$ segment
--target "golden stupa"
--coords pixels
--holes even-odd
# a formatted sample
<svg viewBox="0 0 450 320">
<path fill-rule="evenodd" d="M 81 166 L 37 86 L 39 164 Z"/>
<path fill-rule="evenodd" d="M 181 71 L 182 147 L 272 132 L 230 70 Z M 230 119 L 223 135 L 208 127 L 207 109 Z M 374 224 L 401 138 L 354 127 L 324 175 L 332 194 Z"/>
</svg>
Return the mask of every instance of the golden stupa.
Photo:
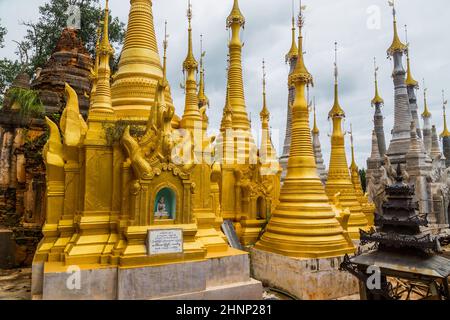
<svg viewBox="0 0 450 320">
<path fill-rule="evenodd" d="M 329 113 L 329 117 L 332 121 L 333 125 L 333 131 L 331 137 L 331 152 L 328 176 L 325 188 L 328 196 L 332 199 L 338 193 L 340 193 L 340 200 L 342 207 L 349 209 L 351 213 L 349 223 L 349 234 L 353 240 L 359 240 L 359 229 L 366 229 L 368 225 L 368 221 L 358 200 L 351 178 L 345 150 L 345 141 L 342 122 L 345 117 L 345 113 L 339 103 L 338 82 L 337 59 L 335 65 L 334 103 L 332 108 Z"/>
<path fill-rule="evenodd" d="M 221 207 L 223 218 L 233 221 L 242 245 L 254 244 L 271 213 L 271 209 L 278 199 L 279 181 L 281 173 L 278 166 L 271 166 L 272 169 L 268 170 L 265 161 L 261 159 L 251 131 L 250 124 L 246 108 L 242 67 L 242 51 L 243 45 L 240 38 L 240 33 L 245 23 L 245 19 L 239 7 L 238 0 L 234 0 L 234 4 L 231 12 L 227 19 L 227 26 L 231 31 L 231 38 L 228 45 L 229 49 L 229 60 L 226 100 L 220 129 L 221 133 L 216 142 L 216 161 L 221 162 L 221 178 L 220 182 L 221 196 Z M 268 159 L 271 164 L 273 159 Z"/>
<path fill-rule="evenodd" d="M 354 252 L 355 249 L 350 239 L 346 234 L 345 226 L 348 216 L 339 216 L 338 212 L 332 208 L 322 183 L 318 175 L 314 156 L 309 123 L 309 110 L 305 95 L 306 86 L 312 85 L 313 80 L 304 63 L 302 30 L 304 17 L 300 14 L 299 23 L 298 60 L 294 71 L 291 75 L 289 81 L 295 85 L 296 94 L 292 109 L 292 138 L 286 178 L 281 190 L 278 205 L 273 213 L 265 232 L 255 246 L 256 249 L 280 254 L 286 256 L 297 258 L 324 258 L 335 257 Z"/>
</svg>

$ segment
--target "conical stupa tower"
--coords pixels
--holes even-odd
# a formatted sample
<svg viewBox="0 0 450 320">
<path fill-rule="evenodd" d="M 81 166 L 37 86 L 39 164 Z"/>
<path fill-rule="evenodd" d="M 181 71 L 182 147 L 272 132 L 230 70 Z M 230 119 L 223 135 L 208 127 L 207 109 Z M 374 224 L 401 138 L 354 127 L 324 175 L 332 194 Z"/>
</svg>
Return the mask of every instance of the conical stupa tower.
<svg viewBox="0 0 450 320">
<path fill-rule="evenodd" d="M 409 44 L 407 41 L 408 49 L 406 52 L 407 58 L 407 75 L 405 83 L 406 83 L 409 100 L 410 110 L 412 118 L 415 123 L 416 128 L 418 137 L 422 140 L 422 132 L 420 128 L 420 123 L 418 113 L 418 109 L 416 91 L 419 87 L 419 83 L 414 78 L 412 74 L 411 64 L 410 59 Z"/>
<path fill-rule="evenodd" d="M 287 116 L 286 131 L 282 156 L 280 158 L 280 163 L 283 169 L 281 177 L 281 181 L 283 182 L 285 178 L 287 171 L 287 167 L 289 155 L 291 140 L 292 106 L 295 96 L 295 85 L 288 80 L 288 87 L 289 93 L 288 93 Z M 292 38 L 291 47 L 289 51 L 286 55 L 286 63 L 288 63 L 290 68 L 289 75 L 292 75 L 295 69 L 298 57 L 298 51 L 296 37 L 296 31 L 294 13 L 294 9 L 292 15 Z"/>
<path fill-rule="evenodd" d="M 394 34 L 393 41 L 387 52 L 389 56 L 393 57 L 394 62 L 393 79 L 395 90 L 394 113 L 394 127 L 392 131 L 392 138 L 387 153 L 390 159 L 393 164 L 402 163 L 406 162 L 405 156 L 409 149 L 410 137 L 410 125 L 413 120 L 411 114 L 409 103 L 409 99 L 405 77 L 406 73 L 403 66 L 403 55 L 407 50 L 407 46 L 401 42 L 398 33 L 397 26 L 396 11 L 394 6 L 393 8 L 393 22 Z"/>
<path fill-rule="evenodd" d="M 424 122 L 423 131 L 423 141 L 425 149 L 429 155 L 431 153 L 432 143 L 432 142 L 431 119 L 432 115 L 428 108 L 427 99 L 427 90 L 428 89 L 424 88 L 424 111 L 422 114 L 422 118 Z"/>
<path fill-rule="evenodd" d="M 342 194 L 340 200 L 343 208 L 349 208 L 351 214 L 349 222 L 349 232 L 352 239 L 359 240 L 359 230 L 367 227 L 368 223 L 367 219 L 357 198 L 351 179 L 349 171 L 345 148 L 345 142 L 342 122 L 345 117 L 345 113 L 339 103 L 337 59 L 336 57 L 335 68 L 334 99 L 333 106 L 329 113 L 329 119 L 331 119 L 333 124 L 333 131 L 331 137 L 331 153 L 330 160 L 327 183 L 325 188 L 326 192 L 331 200 L 338 193 Z M 337 48 L 336 55 L 337 57 Z"/>
<path fill-rule="evenodd" d="M 439 135 L 442 140 L 443 149 L 443 153 L 446 159 L 446 168 L 450 167 L 450 132 L 448 129 L 446 117 L 446 108 L 447 102 L 445 99 L 444 92 L 444 90 L 442 94 L 443 96 L 443 123 L 444 127 L 443 132 Z"/>
<path fill-rule="evenodd" d="M 384 117 L 382 113 L 381 109 L 384 104 L 384 100 L 380 97 L 378 86 L 378 68 L 374 57 L 375 75 L 375 95 L 371 102 L 373 107 L 375 108 L 374 119 L 374 127 L 377 137 L 378 148 L 380 157 L 384 157 L 386 153 L 386 142 L 384 128 Z"/>
<path fill-rule="evenodd" d="M 438 158 L 438 157 L 442 157 L 442 153 L 440 148 L 439 139 L 437 132 L 436 126 L 434 124 L 432 127 L 432 145 L 430 155 L 432 160 L 434 160 Z"/>
<path fill-rule="evenodd" d="M 152 0 L 130 0 L 131 6 L 129 15 L 128 26 L 123 49 L 121 55 L 118 70 L 113 76 L 112 93 L 112 103 L 118 119 L 134 120 L 146 123 L 149 117 L 151 108 L 155 105 L 155 101 L 157 82 L 163 79 L 163 71 L 158 50 L 153 21 Z M 173 106 L 170 89 L 168 85 L 165 92 L 165 100 L 169 105 Z"/>
<path fill-rule="evenodd" d="M 326 168 L 324 162 L 321 148 L 320 137 L 320 131 L 317 124 L 316 108 L 314 104 L 314 119 L 313 128 L 311 132 L 312 134 L 312 140 L 315 158 L 317 167 L 318 173 L 324 185 L 325 185 L 327 179 L 327 175 Z"/>
<path fill-rule="evenodd" d="M 303 17 L 300 13 L 299 22 L 300 29 L 298 59 L 294 72 L 290 77 L 290 82 L 295 85 L 295 98 L 292 108 L 292 139 L 286 177 L 280 194 L 279 203 L 270 220 L 265 232 L 255 246 L 257 249 L 296 258 L 322 258 L 339 256 L 348 253 L 354 252 L 354 248 L 345 231 L 337 219 L 337 214 L 331 206 L 317 171 L 313 148 L 309 123 L 309 110 L 305 95 L 305 88 L 313 83 L 313 78 L 306 68 L 303 59 L 302 40 Z"/>
<path fill-rule="evenodd" d="M 185 74 L 185 108 L 181 119 L 180 126 L 181 128 L 193 131 L 195 128 L 206 129 L 206 122 L 203 122 L 203 118 L 199 109 L 199 101 L 198 97 L 196 76 L 198 69 L 198 63 L 195 58 L 193 53 L 192 32 L 191 19 L 192 21 L 192 9 L 189 1 L 189 7 L 187 12 L 188 22 L 188 50 L 187 55 L 183 63 L 183 71 Z"/>
</svg>

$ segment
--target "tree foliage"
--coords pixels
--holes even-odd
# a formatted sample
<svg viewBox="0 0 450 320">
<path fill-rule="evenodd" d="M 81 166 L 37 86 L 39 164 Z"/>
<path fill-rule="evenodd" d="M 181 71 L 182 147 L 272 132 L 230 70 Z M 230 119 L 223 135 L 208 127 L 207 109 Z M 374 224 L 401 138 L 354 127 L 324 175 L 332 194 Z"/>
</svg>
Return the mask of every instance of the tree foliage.
<svg viewBox="0 0 450 320">
<path fill-rule="evenodd" d="M 365 194 L 367 191 L 367 187 L 366 170 L 364 169 L 360 169 L 359 172 L 360 179 L 363 191 Z"/>
<path fill-rule="evenodd" d="M 79 35 L 90 53 L 94 57 L 97 38 L 97 31 L 100 21 L 103 21 L 103 11 L 98 0 L 50 0 L 38 8 L 40 16 L 36 22 L 22 22 L 27 28 L 27 32 L 23 41 L 18 44 L 18 49 L 22 57 L 29 61 L 22 61 L 29 64 L 29 70 L 33 71 L 38 67 L 42 67 L 50 56 L 58 41 L 62 30 L 66 27 L 68 17 L 66 12 L 70 3 L 78 5 L 81 12 L 81 28 Z M 125 33 L 125 25 L 116 17 L 110 17 L 109 34 L 111 43 L 116 49 L 122 44 Z"/>
<path fill-rule="evenodd" d="M 0 48 L 3 48 L 4 46 L 4 38 L 7 32 L 7 29 L 1 25 L 1 18 L 0 21 Z"/>
</svg>

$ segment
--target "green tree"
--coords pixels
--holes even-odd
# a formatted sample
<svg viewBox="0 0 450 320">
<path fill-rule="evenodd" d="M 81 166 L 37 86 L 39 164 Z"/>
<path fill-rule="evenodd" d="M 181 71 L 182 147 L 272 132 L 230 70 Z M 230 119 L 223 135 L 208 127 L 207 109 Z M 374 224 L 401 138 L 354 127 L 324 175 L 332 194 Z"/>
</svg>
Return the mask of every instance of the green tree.
<svg viewBox="0 0 450 320">
<path fill-rule="evenodd" d="M 50 56 L 58 41 L 62 30 L 66 27 L 68 17 L 66 13 L 69 6 L 69 0 L 50 0 L 39 8 L 39 17 L 37 22 L 22 22 L 27 28 L 27 32 L 23 41 L 17 44 L 20 55 L 28 60 L 30 74 L 38 67 L 42 67 Z M 70 3 L 79 5 L 81 13 L 81 29 L 78 34 L 92 56 L 94 56 L 97 37 L 97 30 L 99 22 L 103 20 L 103 11 L 98 0 L 72 0 Z M 112 45 L 117 49 L 122 44 L 125 33 L 125 24 L 119 21 L 119 18 L 110 16 L 109 34 Z M 116 61 L 118 54 L 118 49 L 116 51 Z"/>
<path fill-rule="evenodd" d="M 4 46 L 4 38 L 7 32 L 7 29 L 1 25 L 1 18 L 0 21 L 0 48 L 3 48 Z"/>
<path fill-rule="evenodd" d="M 12 61 L 8 59 L 4 58 L 0 60 L 0 108 L 2 107 L 5 93 L 8 88 L 19 73 L 22 69 L 22 64 L 18 61 Z M 0 24 L 0 48 L 4 48 L 4 38 L 7 33 L 7 29 Z"/>
<path fill-rule="evenodd" d="M 363 191 L 365 194 L 367 191 L 367 184 L 366 173 L 366 169 L 360 169 L 359 172 L 360 179 Z"/>
</svg>

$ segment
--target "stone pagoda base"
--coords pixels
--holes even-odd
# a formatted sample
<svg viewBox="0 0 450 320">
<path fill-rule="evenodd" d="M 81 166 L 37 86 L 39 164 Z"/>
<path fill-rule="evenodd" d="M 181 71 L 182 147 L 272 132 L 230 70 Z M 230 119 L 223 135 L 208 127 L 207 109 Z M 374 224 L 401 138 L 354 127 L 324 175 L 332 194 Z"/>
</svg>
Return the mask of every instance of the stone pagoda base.
<svg viewBox="0 0 450 320">
<path fill-rule="evenodd" d="M 33 266 L 33 276 L 32 293 L 34 299 L 51 300 L 148 300 L 152 299 L 213 300 L 262 300 L 262 283 L 250 278 L 249 254 L 244 254 L 199 261 L 152 266 L 129 268 L 113 267 L 109 266 L 105 267 L 79 266 L 81 270 L 81 284 L 79 289 L 68 289 L 67 282 L 71 274 L 66 273 L 68 267 L 58 263 L 46 263 L 43 269 L 43 277 L 38 277 L 40 266 Z"/>
<path fill-rule="evenodd" d="M 256 249 L 253 248 L 251 252 L 251 258 L 252 276 L 261 281 L 266 286 L 282 290 L 296 297 L 301 300 L 331 300 L 353 295 L 359 292 L 358 280 L 348 273 L 339 271 L 339 267 L 344 257 L 320 259 L 303 259 L 288 257 L 282 255 Z"/>
</svg>

